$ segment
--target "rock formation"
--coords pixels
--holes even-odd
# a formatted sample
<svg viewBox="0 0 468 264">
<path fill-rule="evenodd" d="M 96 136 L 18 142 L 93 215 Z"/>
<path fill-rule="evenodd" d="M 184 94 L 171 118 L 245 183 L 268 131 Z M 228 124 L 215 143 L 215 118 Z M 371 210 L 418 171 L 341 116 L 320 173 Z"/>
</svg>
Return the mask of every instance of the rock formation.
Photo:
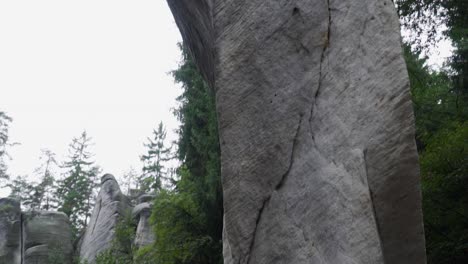
<svg viewBox="0 0 468 264">
<path fill-rule="evenodd" d="M 107 174 L 101 178 L 101 188 L 95 203 L 95 207 L 93 210 L 90 221 L 88 225 L 81 243 L 79 255 L 82 260 L 92 263 L 97 255 L 102 252 L 111 247 L 114 236 L 115 227 L 116 227 L 120 219 L 131 212 L 131 207 L 130 200 L 122 193 L 118 184 L 113 175 Z"/>
<path fill-rule="evenodd" d="M 23 213 L 23 236 L 22 240 L 23 244 L 23 264 L 47 264 L 52 262 L 56 263 L 71 264 L 73 255 L 72 236 L 71 226 L 67 216 L 61 212 L 37 211 Z"/>
<path fill-rule="evenodd" d="M 189 48 L 201 72 L 215 92 L 219 126 L 225 214 L 224 241 L 225 264 L 270 263 L 351 263 L 362 264 L 393 263 L 425 263 L 425 255 L 417 152 L 414 140 L 414 124 L 407 72 L 402 55 L 398 18 L 392 0 L 231 0 L 168 0 L 185 43 Z"/>
<path fill-rule="evenodd" d="M 20 203 L 12 198 L 0 198 L 0 264 L 39 264 L 60 263 L 66 264 L 71 263 L 73 251 L 71 227 L 68 218 L 65 214 L 58 212 L 34 211 L 22 213 L 20 207 Z"/>
<path fill-rule="evenodd" d="M 154 232 L 152 231 L 151 226 L 149 220 L 151 213 L 152 203 L 148 202 L 143 202 L 134 207 L 132 214 L 137 221 L 138 222 L 137 227 L 134 244 L 139 248 L 149 245 L 155 242 Z"/>
<path fill-rule="evenodd" d="M 96 256 L 110 248 L 113 244 L 117 225 L 122 218 L 131 214 L 136 220 L 134 245 L 141 247 L 152 244 L 155 240 L 154 234 L 150 226 L 149 219 L 154 195 L 144 194 L 135 199 L 136 206 L 132 207 L 132 201 L 122 193 L 114 176 L 107 174 L 101 178 L 101 186 L 91 218 L 85 231 L 75 248 L 73 246 L 71 226 L 67 216 L 62 212 L 42 211 L 35 211 L 21 212 L 20 203 L 12 198 L 0 198 L 0 264 L 43 264 L 56 263 L 67 264 L 71 263 L 75 255 L 80 257 L 80 260 L 89 263 L 94 263 Z"/>
<path fill-rule="evenodd" d="M 5 264 L 9 263 L 14 264 L 21 264 L 21 214 L 20 203 L 14 199 L 6 198 L 0 198 L 0 264 Z"/>
</svg>

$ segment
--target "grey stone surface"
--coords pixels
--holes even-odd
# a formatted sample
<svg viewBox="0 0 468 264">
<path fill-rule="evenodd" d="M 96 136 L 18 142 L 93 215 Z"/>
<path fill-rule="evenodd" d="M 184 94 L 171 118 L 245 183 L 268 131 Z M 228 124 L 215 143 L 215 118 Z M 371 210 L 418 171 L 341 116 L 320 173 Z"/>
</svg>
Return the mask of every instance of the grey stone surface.
<svg viewBox="0 0 468 264">
<path fill-rule="evenodd" d="M 122 193 L 118 184 L 113 175 L 107 174 L 101 178 L 101 188 L 95 203 L 95 207 L 93 210 L 90 221 L 88 225 L 82 241 L 79 253 L 82 260 L 90 263 L 94 262 L 96 256 L 110 247 L 114 236 L 115 228 L 120 218 L 126 214 L 131 212 L 130 202 L 128 198 Z"/>
<path fill-rule="evenodd" d="M 192 54 L 198 63 L 198 66 L 202 75 L 204 76 L 205 80 L 213 86 L 214 84 L 214 62 L 215 58 L 214 47 L 215 44 L 212 19 L 213 1 L 217 0 L 199 0 L 195 1 L 185 0 L 181 1 L 173 0 L 168 0 L 168 3 L 173 12 L 176 22 L 185 40 L 191 40 L 185 43 L 188 43 Z"/>
<path fill-rule="evenodd" d="M 232 0 L 168 0 L 182 35 L 203 74 L 215 92 L 220 136 L 225 218 L 224 239 L 225 264 L 237 263 L 337 263 L 375 264 L 380 263 L 425 263 L 425 255 L 417 152 L 414 140 L 414 123 L 407 72 L 402 55 L 398 18 L 391 0 Z"/>
<path fill-rule="evenodd" d="M 147 213 L 151 211 L 152 204 L 148 202 L 144 202 L 135 206 L 132 210 L 132 217 L 136 218 L 140 216 L 139 215 L 143 213 Z"/>
<path fill-rule="evenodd" d="M 10 198 L 0 198 L 0 264 L 21 264 L 21 213 L 20 204 L 17 200 Z"/>
<path fill-rule="evenodd" d="M 155 242 L 155 236 L 150 224 L 150 220 L 149 220 L 151 213 L 152 204 L 148 202 L 144 202 L 134 207 L 132 211 L 132 215 L 138 222 L 134 243 L 137 247 L 141 247 L 149 245 Z"/>
<path fill-rule="evenodd" d="M 31 211 L 23 214 L 23 264 L 47 264 L 52 262 L 68 264 L 72 262 L 73 251 L 71 226 L 67 216 L 63 213 L 59 212 L 41 211 Z"/>
<path fill-rule="evenodd" d="M 152 201 L 155 199 L 156 195 L 150 194 L 144 194 L 138 197 L 138 202 L 139 204 L 147 202 L 151 202 Z"/>
</svg>

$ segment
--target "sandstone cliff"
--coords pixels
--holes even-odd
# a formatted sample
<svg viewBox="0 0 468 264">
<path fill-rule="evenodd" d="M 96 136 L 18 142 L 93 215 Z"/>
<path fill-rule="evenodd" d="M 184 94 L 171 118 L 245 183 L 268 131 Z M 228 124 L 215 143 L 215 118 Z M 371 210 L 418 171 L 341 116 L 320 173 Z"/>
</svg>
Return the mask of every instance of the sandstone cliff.
<svg viewBox="0 0 468 264">
<path fill-rule="evenodd" d="M 130 212 L 131 208 L 130 200 L 122 193 L 116 179 L 111 174 L 106 174 L 101 179 L 101 188 L 95 203 L 95 207 L 93 210 L 90 221 L 86 229 L 79 251 L 79 255 L 82 260 L 92 263 L 97 255 L 102 252 L 111 247 L 115 228 L 121 217 Z"/>
<path fill-rule="evenodd" d="M 155 242 L 155 237 L 150 224 L 149 218 L 151 214 L 152 202 L 155 196 L 151 195 L 142 195 L 138 200 L 138 205 L 135 206 L 132 211 L 132 215 L 137 222 L 137 228 L 135 238 L 135 245 L 140 248 L 151 244 Z"/>
<path fill-rule="evenodd" d="M 219 125 L 224 196 L 224 256 L 226 264 L 269 263 L 370 263 L 425 263 L 425 255 L 417 152 L 414 140 L 414 122 L 406 68 L 402 55 L 398 18 L 391 0 L 233 0 L 168 0 L 184 40 L 202 73 L 215 92 Z"/>
<path fill-rule="evenodd" d="M 0 198 L 0 264 L 47 264 L 52 262 L 67 264 L 72 262 L 73 247 L 72 246 L 72 236 L 70 224 L 66 215 L 59 212 L 35 211 L 22 213 L 19 202 L 10 198 Z"/>
<path fill-rule="evenodd" d="M 38 264 L 61 263 L 65 264 L 72 263 L 73 256 L 72 233 L 70 223 L 67 216 L 64 213 L 58 212 L 38 211 L 24 212 L 22 217 L 23 233 L 21 241 L 23 249 L 23 264 Z"/>
<path fill-rule="evenodd" d="M 41 211 L 35 211 L 21 212 L 20 203 L 13 198 L 0 198 L 0 264 L 48 264 L 52 263 L 71 264 L 75 256 L 82 261 L 92 264 L 97 256 L 111 247 L 115 236 L 115 232 L 118 222 L 124 217 L 132 213 L 135 220 L 135 247 L 147 246 L 155 241 L 154 235 L 149 222 L 151 210 L 153 195 L 144 194 L 133 202 L 121 192 L 119 185 L 113 175 L 107 174 L 101 178 L 101 186 L 90 221 L 76 248 L 73 247 L 71 226 L 67 216 L 61 212 Z"/>
<path fill-rule="evenodd" d="M 0 264 L 5 264 L 9 263 L 14 264 L 21 264 L 21 259 L 21 214 L 20 203 L 13 199 L 4 198 L 0 198 Z"/>
<path fill-rule="evenodd" d="M 154 235 L 149 223 L 149 219 L 153 197 L 155 196 L 146 194 L 142 195 L 132 202 L 130 198 L 123 194 L 114 176 L 106 173 L 101 179 L 101 188 L 95 203 L 95 207 L 92 214 L 87 228 L 77 250 L 82 261 L 87 261 L 92 264 L 97 256 L 111 247 L 114 241 L 116 228 L 120 220 L 124 217 L 132 215 L 135 220 L 135 239 L 134 243 L 136 247 L 140 247 L 148 245 L 154 242 Z"/>
</svg>

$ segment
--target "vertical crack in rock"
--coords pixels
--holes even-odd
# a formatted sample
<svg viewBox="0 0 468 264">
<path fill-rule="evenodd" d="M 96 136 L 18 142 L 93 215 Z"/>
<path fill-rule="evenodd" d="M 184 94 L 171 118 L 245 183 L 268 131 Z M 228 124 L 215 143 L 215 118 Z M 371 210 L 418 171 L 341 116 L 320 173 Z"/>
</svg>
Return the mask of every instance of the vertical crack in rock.
<svg viewBox="0 0 468 264">
<path fill-rule="evenodd" d="M 267 203 L 270 201 L 271 197 L 271 195 L 264 200 L 261 208 L 260 208 L 258 216 L 256 220 L 256 223 L 253 235 L 251 244 L 249 250 L 248 259 L 246 263 L 249 264 L 251 261 L 252 252 L 255 244 L 255 241 L 257 233 L 258 226 L 260 222 L 262 215 Z M 239 258 L 239 262 L 240 264 L 240 260 Z"/>
<path fill-rule="evenodd" d="M 385 264 L 385 254 L 382 242 L 379 223 L 377 217 L 377 216 L 374 199 L 373 198 L 373 194 L 371 189 L 370 189 L 368 172 L 367 157 L 367 149 L 366 147 L 363 151 L 363 157 L 366 181 L 367 186 L 371 204 L 373 216 L 376 227 L 377 234 L 379 242 L 379 244 L 382 254 L 383 260 L 382 258 L 382 263 Z"/>
<path fill-rule="evenodd" d="M 317 89 L 314 94 L 312 106 L 311 107 L 309 123 L 311 123 L 313 117 L 314 111 L 314 109 L 316 105 L 317 98 L 319 94 L 322 87 L 323 71 L 323 63 L 325 58 L 325 54 L 330 44 L 330 40 L 331 34 L 330 35 L 331 27 L 331 13 L 330 0 L 327 0 L 328 17 L 327 30 L 325 38 L 325 41 L 323 45 L 322 52 L 320 57 L 319 72 L 318 85 Z"/>
<path fill-rule="evenodd" d="M 300 117 L 296 130 L 294 138 L 291 152 L 289 165 L 286 171 L 283 175 L 281 179 L 277 185 L 276 184 L 275 190 L 277 191 L 282 188 L 287 178 L 288 177 L 293 164 L 294 159 L 294 155 L 297 144 L 299 133 L 299 132 L 301 128 L 303 118 L 303 114 L 301 114 Z"/>
<path fill-rule="evenodd" d="M 293 141 L 292 149 L 291 152 L 290 157 L 290 161 L 288 167 L 286 171 L 283 175 L 279 182 L 276 186 L 274 191 L 277 191 L 282 188 L 284 184 L 290 173 L 293 164 L 294 158 L 294 153 L 295 153 L 299 135 L 299 131 L 300 131 L 303 118 L 303 114 L 300 114 L 299 122 L 298 123 Z M 258 226 L 260 222 L 265 208 L 267 204 L 270 200 L 271 198 L 271 194 L 266 198 L 265 198 L 259 211 L 258 217 L 257 217 L 252 239 L 249 249 L 249 253 L 247 259 L 247 264 L 249 264 L 251 261 L 252 252 L 254 247 L 257 233 Z M 240 264 L 240 260 L 239 258 L 239 262 Z"/>
</svg>

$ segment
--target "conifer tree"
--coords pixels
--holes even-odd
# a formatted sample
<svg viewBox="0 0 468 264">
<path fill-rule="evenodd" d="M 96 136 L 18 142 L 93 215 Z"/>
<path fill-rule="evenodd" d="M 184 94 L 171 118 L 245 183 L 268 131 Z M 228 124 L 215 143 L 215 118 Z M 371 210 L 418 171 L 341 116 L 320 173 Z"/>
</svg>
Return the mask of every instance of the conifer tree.
<svg viewBox="0 0 468 264">
<path fill-rule="evenodd" d="M 58 184 L 57 194 L 59 210 L 69 216 L 75 235 L 82 230 L 86 226 L 93 207 L 95 189 L 97 185 L 96 180 L 100 170 L 92 159 L 93 156 L 89 150 L 91 143 L 91 138 L 84 131 L 79 138 L 74 138 L 72 142 L 69 146 L 69 156 L 67 161 L 63 163 L 62 168 L 66 170 L 65 176 Z"/>
<path fill-rule="evenodd" d="M 141 156 L 140 158 L 143 163 L 143 173 L 142 178 L 140 181 L 140 189 L 145 192 L 152 190 L 158 191 L 161 190 L 163 180 L 169 180 L 170 171 L 165 164 L 171 159 L 171 147 L 166 147 L 166 130 L 162 122 L 160 122 L 157 129 L 153 129 L 153 137 L 147 139 L 149 142 L 143 145 L 147 148 L 146 154 Z"/>
<path fill-rule="evenodd" d="M 120 185 L 125 193 L 130 196 L 131 194 L 131 190 L 134 189 L 138 189 L 139 185 L 138 187 L 139 176 L 136 170 L 132 167 L 130 167 L 123 175 L 121 180 Z"/>
<path fill-rule="evenodd" d="M 30 204 L 32 187 L 28 182 L 26 178 L 26 176 L 17 176 L 17 177 L 11 180 L 7 185 L 11 190 L 10 194 L 9 196 L 14 198 L 21 202 L 21 204 L 27 208 L 29 208 L 28 205 Z"/>
<path fill-rule="evenodd" d="M 44 162 L 35 170 L 35 174 L 41 179 L 40 183 L 36 184 L 33 188 L 32 199 L 30 207 L 33 209 L 44 210 L 48 210 L 56 208 L 56 203 L 57 201 L 54 195 L 56 186 L 55 187 L 54 167 L 58 165 L 53 152 L 49 150 L 42 150 L 42 155 L 40 159 Z"/>
<path fill-rule="evenodd" d="M 162 190 L 154 201 L 151 219 L 157 240 L 150 250 L 139 252 L 139 257 L 149 261 L 141 263 L 172 264 L 217 264 L 222 263 L 222 246 L 223 206 L 220 170 L 220 153 L 214 95 L 201 76 L 186 49 L 182 49 L 183 60 L 177 70 L 172 73 L 176 81 L 182 86 L 183 92 L 178 99 L 180 105 L 174 112 L 181 124 L 178 130 L 179 138 L 177 142 L 177 156 L 181 164 L 177 171 L 177 177 L 173 189 Z"/>
</svg>

